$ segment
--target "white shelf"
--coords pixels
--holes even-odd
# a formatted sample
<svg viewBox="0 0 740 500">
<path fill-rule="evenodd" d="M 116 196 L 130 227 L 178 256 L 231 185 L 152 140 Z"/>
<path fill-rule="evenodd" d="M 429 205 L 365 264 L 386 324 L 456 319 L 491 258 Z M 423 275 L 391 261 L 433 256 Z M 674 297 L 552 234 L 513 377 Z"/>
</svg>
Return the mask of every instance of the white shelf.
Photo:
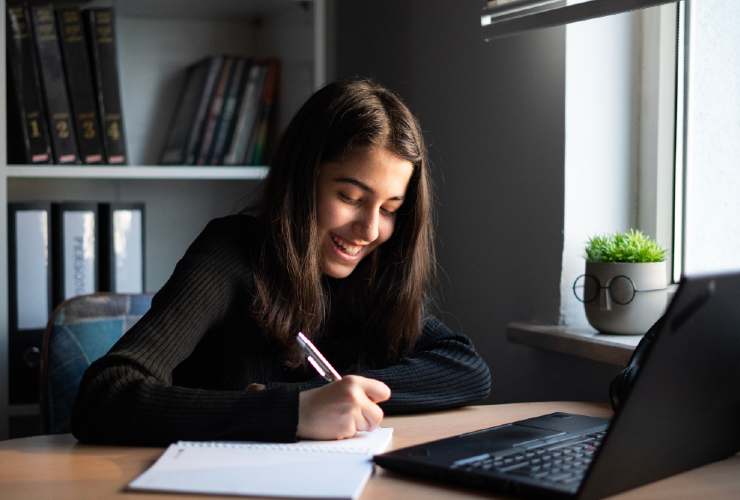
<svg viewBox="0 0 740 500">
<path fill-rule="evenodd" d="M 6 176 L 10 178 L 57 178 L 80 179 L 129 179 L 216 180 L 253 180 L 265 178 L 268 170 L 267 166 L 251 166 L 239 167 L 217 166 L 202 167 L 188 166 L 66 166 L 59 165 L 49 166 L 22 165 L 24 166 L 9 166 L 5 168 Z"/>
<path fill-rule="evenodd" d="M 251 207 L 260 194 L 257 181 L 267 176 L 268 166 L 157 166 L 185 77 L 185 68 L 205 57 L 224 53 L 256 58 L 277 57 L 281 63 L 275 130 L 278 135 L 307 98 L 326 81 L 326 51 L 327 9 L 323 0 L 87 0 L 81 7 L 113 6 L 115 10 L 117 55 L 128 159 L 133 166 L 95 165 L 7 165 L 5 16 L 7 0 L 0 0 L 0 125 L 0 280 L 4 284 L 0 288 L 0 440 L 8 437 L 8 417 L 36 413 L 37 407 L 30 405 L 8 407 L 9 314 L 8 307 L 7 203 L 29 201 L 143 202 L 146 206 L 146 290 L 155 291 L 165 283 L 177 261 L 210 220 Z"/>
</svg>

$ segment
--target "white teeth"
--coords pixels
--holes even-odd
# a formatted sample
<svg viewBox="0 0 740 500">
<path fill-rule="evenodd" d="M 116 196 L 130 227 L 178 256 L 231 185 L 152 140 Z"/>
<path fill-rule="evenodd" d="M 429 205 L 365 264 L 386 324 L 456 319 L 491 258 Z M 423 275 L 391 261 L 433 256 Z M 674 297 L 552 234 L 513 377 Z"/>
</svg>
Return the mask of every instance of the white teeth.
<svg viewBox="0 0 740 500">
<path fill-rule="evenodd" d="M 332 239 L 335 244 L 339 247 L 346 253 L 350 255 L 355 256 L 359 253 L 362 248 L 361 246 L 349 245 L 343 240 L 336 236 L 332 235 Z"/>
</svg>

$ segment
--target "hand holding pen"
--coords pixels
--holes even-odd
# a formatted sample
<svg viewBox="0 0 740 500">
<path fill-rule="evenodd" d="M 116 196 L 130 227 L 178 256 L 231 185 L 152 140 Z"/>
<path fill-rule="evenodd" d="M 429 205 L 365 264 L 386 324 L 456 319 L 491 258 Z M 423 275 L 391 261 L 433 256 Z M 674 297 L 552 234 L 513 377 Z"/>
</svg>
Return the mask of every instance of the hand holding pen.
<svg viewBox="0 0 740 500">
<path fill-rule="evenodd" d="M 297 340 L 309 362 L 319 374 L 330 383 L 321 387 L 301 392 L 299 396 L 299 419 L 297 433 L 299 437 L 313 439 L 341 439 L 354 436 L 358 431 L 367 431 L 376 428 L 383 418 L 383 410 L 377 405 L 390 397 L 390 390 L 387 385 L 380 381 L 355 375 L 341 376 L 306 336 L 299 332 Z"/>
</svg>

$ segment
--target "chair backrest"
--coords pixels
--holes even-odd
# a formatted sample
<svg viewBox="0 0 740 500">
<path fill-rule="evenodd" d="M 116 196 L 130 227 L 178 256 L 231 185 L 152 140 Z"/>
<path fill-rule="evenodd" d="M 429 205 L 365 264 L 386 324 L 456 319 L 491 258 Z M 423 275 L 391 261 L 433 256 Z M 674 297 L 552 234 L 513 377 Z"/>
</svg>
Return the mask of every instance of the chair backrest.
<svg viewBox="0 0 740 500">
<path fill-rule="evenodd" d="M 75 297 L 65 301 L 56 308 L 44 334 L 42 351 L 40 395 L 42 424 L 45 433 L 64 433 L 70 431 L 70 420 L 74 403 L 83 374 L 91 363 L 108 352 L 112 346 L 150 307 L 152 294 L 130 294 L 98 293 Z"/>
</svg>

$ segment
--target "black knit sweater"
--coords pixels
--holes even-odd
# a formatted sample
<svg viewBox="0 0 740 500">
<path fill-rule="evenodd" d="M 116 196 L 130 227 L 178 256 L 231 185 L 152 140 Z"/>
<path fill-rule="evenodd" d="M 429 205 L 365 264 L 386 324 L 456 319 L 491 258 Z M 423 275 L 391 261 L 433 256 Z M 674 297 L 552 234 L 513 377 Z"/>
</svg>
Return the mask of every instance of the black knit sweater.
<svg viewBox="0 0 740 500">
<path fill-rule="evenodd" d="M 288 368 L 275 346 L 250 317 L 255 253 L 263 233 L 255 219 L 242 214 L 212 221 L 190 247 L 165 285 L 153 298 L 150 310 L 107 353 L 88 368 L 80 385 L 72 420 L 73 433 L 80 441 L 104 443 L 163 444 L 178 440 L 253 440 L 292 441 L 296 439 L 299 391 L 327 383 L 306 367 Z M 465 335 L 453 332 L 432 317 L 425 320 L 423 333 L 410 353 L 399 362 L 389 366 L 363 367 L 351 342 L 335 343 L 319 339 L 317 347 L 335 364 L 341 374 L 353 373 L 385 382 L 391 389 L 391 399 L 380 405 L 386 414 L 430 410 L 459 406 L 482 400 L 490 393 L 490 371 Z M 267 389 L 257 392 L 244 390 L 251 383 L 264 383 Z"/>
</svg>

